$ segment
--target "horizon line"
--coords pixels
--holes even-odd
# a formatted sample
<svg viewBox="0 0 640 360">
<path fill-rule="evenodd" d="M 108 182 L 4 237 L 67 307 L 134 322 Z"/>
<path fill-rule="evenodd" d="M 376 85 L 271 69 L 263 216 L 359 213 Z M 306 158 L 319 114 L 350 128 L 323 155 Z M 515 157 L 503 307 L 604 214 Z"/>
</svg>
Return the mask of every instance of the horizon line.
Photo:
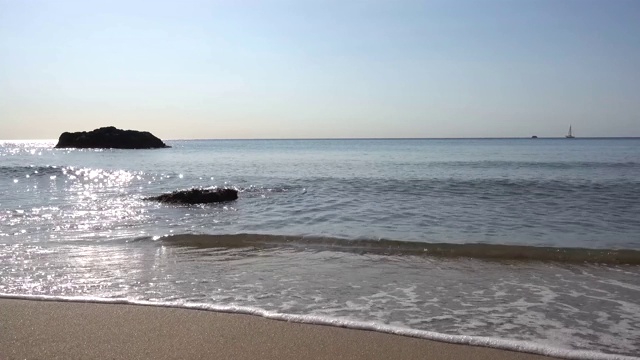
<svg viewBox="0 0 640 360">
<path fill-rule="evenodd" d="M 542 140 L 560 140 L 564 139 L 569 140 L 592 139 L 640 139 L 640 136 L 593 136 L 577 137 L 570 139 L 566 139 L 565 136 L 549 137 L 539 136 L 535 138 L 529 137 L 339 137 L 329 138 L 331 137 L 307 138 L 219 138 L 175 138 L 161 139 L 164 141 L 207 141 L 211 140 L 220 141 L 260 141 L 309 140 L 498 140 L 502 139 L 506 140 L 511 139 Z M 43 142 L 54 141 L 59 141 L 55 138 L 47 139 L 0 139 L 0 142 L 16 142 L 39 141 Z"/>
</svg>

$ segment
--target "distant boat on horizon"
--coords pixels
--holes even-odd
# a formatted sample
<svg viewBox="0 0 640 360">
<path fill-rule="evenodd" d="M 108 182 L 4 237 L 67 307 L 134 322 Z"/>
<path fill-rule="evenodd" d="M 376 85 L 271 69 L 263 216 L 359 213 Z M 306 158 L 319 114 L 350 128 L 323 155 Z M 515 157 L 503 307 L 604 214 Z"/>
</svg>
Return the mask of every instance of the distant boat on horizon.
<svg viewBox="0 0 640 360">
<path fill-rule="evenodd" d="M 572 139 L 576 137 L 572 134 L 572 126 L 570 125 L 568 134 L 564 137 L 567 138 Z"/>
</svg>

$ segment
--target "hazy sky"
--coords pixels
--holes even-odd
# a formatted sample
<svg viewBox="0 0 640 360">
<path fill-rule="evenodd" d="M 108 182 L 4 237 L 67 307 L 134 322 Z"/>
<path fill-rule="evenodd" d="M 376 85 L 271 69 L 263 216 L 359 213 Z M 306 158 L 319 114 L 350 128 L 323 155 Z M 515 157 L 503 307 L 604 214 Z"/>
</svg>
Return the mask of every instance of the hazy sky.
<svg viewBox="0 0 640 360">
<path fill-rule="evenodd" d="M 109 125 L 130 129 L 148 130 L 164 139 L 191 138 L 442 137 L 563 136 L 571 123 L 577 136 L 640 136 L 640 0 L 462 1 L 172 1 L 0 0 L 0 139 L 57 138 L 62 131 L 88 130 Z"/>
</svg>

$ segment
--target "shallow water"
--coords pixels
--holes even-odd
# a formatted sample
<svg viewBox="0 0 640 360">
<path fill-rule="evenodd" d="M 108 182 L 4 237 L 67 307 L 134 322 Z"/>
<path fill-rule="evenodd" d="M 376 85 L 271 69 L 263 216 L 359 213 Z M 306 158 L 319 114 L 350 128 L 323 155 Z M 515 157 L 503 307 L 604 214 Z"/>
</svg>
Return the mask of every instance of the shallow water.
<svg viewBox="0 0 640 360">
<path fill-rule="evenodd" d="M 640 139 L 553 140 L 502 139 L 498 140 L 319 140 L 173 141 L 171 149 L 130 151 L 120 150 L 57 150 L 52 142 L 3 142 L 0 152 L 0 293 L 16 296 L 57 296 L 192 306 L 227 307 L 309 319 L 371 324 L 378 329 L 416 331 L 427 337 L 469 335 L 469 341 L 505 347 L 524 341 L 537 352 L 559 351 L 580 358 L 608 358 L 616 354 L 634 356 L 640 353 L 640 218 Z M 237 188 L 241 197 L 235 202 L 202 206 L 168 206 L 142 198 L 191 186 Z"/>
</svg>

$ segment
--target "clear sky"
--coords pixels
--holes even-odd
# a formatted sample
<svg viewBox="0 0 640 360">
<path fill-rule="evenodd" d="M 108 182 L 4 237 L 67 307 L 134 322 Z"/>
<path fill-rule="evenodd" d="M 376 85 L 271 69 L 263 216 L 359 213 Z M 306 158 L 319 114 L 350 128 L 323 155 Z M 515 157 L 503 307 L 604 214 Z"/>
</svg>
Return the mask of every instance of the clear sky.
<svg viewBox="0 0 640 360">
<path fill-rule="evenodd" d="M 87 130 L 109 125 L 128 129 L 149 130 L 163 139 L 196 138 L 440 137 L 494 137 L 563 136 L 571 123 L 577 136 L 640 136 L 640 0 L 600 0 L 336 1 L 172 1 L 0 0 L 0 139 L 57 138 L 61 132 Z"/>
</svg>

